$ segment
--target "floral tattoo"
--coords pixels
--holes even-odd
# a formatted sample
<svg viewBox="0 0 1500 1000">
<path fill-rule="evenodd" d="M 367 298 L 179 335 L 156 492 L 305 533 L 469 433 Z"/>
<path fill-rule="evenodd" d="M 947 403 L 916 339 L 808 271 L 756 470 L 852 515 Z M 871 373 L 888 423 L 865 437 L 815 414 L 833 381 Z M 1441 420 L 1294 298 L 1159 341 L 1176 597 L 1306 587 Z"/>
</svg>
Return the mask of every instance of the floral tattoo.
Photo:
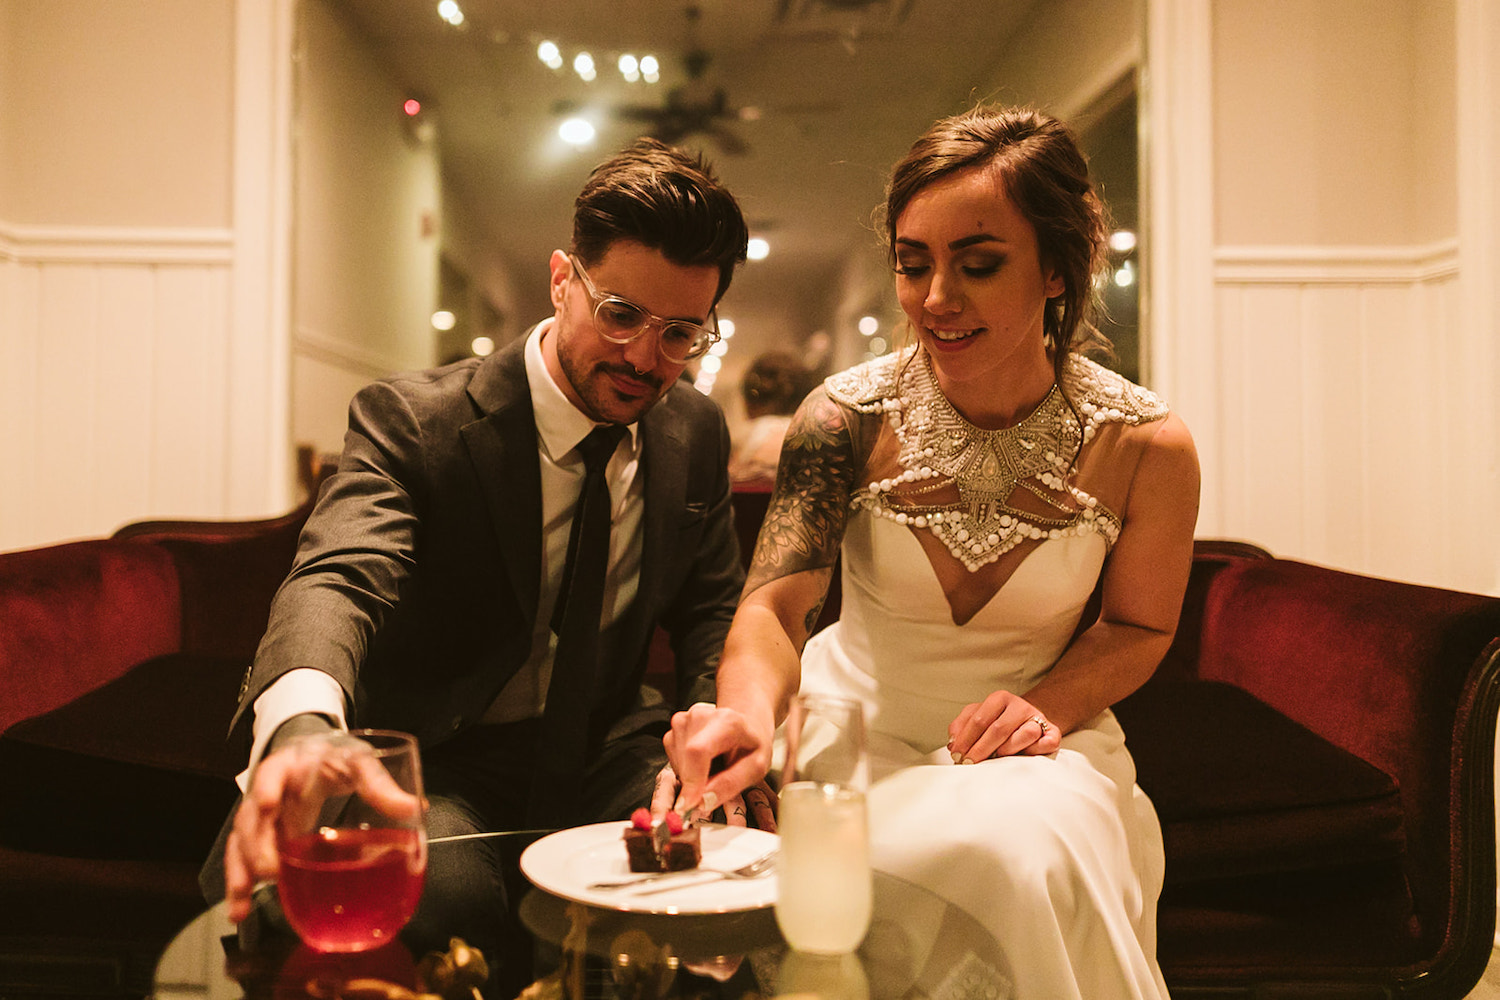
<svg viewBox="0 0 1500 1000">
<path fill-rule="evenodd" d="M 857 465 L 846 412 L 820 390 L 809 396 L 794 416 L 782 449 L 776 481 L 748 575 L 746 594 L 775 579 L 806 571 L 822 571 L 830 578 L 845 530 Z M 821 601 L 809 613 L 806 624 L 810 631 L 821 610 Z"/>
</svg>

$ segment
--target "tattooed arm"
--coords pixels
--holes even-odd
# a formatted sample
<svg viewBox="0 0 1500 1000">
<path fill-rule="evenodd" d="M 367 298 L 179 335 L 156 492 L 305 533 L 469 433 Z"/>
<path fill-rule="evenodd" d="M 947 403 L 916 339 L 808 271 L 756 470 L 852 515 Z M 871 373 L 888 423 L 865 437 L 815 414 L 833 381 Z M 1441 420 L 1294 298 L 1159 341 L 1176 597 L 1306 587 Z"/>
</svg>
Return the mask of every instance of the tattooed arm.
<svg viewBox="0 0 1500 1000">
<path fill-rule="evenodd" d="M 854 483 L 868 456 L 868 445 L 856 447 L 856 440 L 872 436 L 853 433 L 861 417 L 834 403 L 820 388 L 805 400 L 794 417 L 783 444 L 776 484 L 761 529 L 742 598 L 726 641 L 717 676 L 717 706 L 698 705 L 676 715 L 665 741 L 669 757 L 683 787 L 678 806 L 721 802 L 763 776 L 769 767 L 772 737 L 800 683 L 800 654 L 822 609 L 844 532 Z M 719 755 L 726 759 L 726 768 L 709 779 L 709 764 Z"/>
</svg>

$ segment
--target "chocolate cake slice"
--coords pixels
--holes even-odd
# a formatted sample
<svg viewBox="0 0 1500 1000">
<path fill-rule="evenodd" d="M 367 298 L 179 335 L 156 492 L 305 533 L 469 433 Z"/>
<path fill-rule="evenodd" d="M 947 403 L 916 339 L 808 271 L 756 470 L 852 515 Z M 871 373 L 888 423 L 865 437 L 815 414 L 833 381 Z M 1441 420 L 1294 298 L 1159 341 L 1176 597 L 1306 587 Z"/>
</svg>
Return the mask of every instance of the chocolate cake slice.
<svg viewBox="0 0 1500 1000">
<path fill-rule="evenodd" d="M 686 825 L 676 812 L 668 812 L 662 822 L 653 824 L 648 809 L 641 808 L 636 810 L 623 834 L 630 871 L 643 873 L 687 870 L 697 867 L 701 861 L 701 830 L 695 825 Z"/>
<path fill-rule="evenodd" d="M 701 863 L 701 830 L 697 825 L 685 827 L 675 834 L 671 834 L 660 850 L 661 868 L 667 871 L 677 871 L 695 868 Z"/>
</svg>

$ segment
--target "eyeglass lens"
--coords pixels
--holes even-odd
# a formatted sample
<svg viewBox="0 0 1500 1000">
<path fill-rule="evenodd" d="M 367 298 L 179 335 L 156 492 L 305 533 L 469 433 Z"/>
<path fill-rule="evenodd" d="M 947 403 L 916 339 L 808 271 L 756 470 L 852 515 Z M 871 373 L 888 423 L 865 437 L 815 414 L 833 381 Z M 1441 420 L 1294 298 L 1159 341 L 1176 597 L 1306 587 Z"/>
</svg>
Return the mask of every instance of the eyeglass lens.
<svg viewBox="0 0 1500 1000">
<path fill-rule="evenodd" d="M 653 317 L 646 311 L 624 300 L 610 297 L 599 301 L 595 311 L 595 319 L 599 333 L 609 340 L 624 343 L 637 337 Z M 668 358 L 674 360 L 687 360 L 707 345 L 712 336 L 708 330 L 685 323 L 669 322 L 663 326 L 660 336 L 660 350 Z"/>
</svg>

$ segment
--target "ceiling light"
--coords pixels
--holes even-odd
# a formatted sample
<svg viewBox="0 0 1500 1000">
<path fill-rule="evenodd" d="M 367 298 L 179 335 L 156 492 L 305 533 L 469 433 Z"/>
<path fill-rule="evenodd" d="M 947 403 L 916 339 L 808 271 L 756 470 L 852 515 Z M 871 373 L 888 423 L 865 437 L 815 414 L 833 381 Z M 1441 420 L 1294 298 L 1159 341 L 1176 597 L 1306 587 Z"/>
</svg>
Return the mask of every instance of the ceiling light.
<svg viewBox="0 0 1500 1000">
<path fill-rule="evenodd" d="M 702 357 L 700 361 L 700 371 L 716 374 L 720 369 L 722 363 L 719 357 L 710 354 Z"/>
<path fill-rule="evenodd" d="M 747 259 L 756 261 L 765 259 L 769 253 L 769 244 L 764 238 L 752 238 L 748 240 L 747 251 Z"/>
<path fill-rule="evenodd" d="M 465 17 L 457 2 L 453 0 L 442 0 L 437 6 L 438 15 L 445 21 L 451 25 L 456 27 L 464 23 Z"/>
<path fill-rule="evenodd" d="M 478 336 L 471 343 L 471 350 L 474 355 L 481 357 L 487 357 L 494 351 L 495 347 L 494 341 L 490 337 L 484 336 Z"/>
<path fill-rule="evenodd" d="M 590 145 L 594 140 L 596 133 L 595 127 L 585 119 L 575 117 L 564 120 L 559 126 L 558 135 L 566 143 L 575 147 L 582 147 Z"/>
<path fill-rule="evenodd" d="M 421 109 L 421 103 L 417 99 L 409 98 L 403 104 L 403 111 L 409 117 L 414 117 L 420 113 Z"/>
<path fill-rule="evenodd" d="M 1114 272 L 1113 279 L 1115 284 L 1119 287 L 1127 287 L 1133 284 L 1135 279 L 1134 269 L 1130 261 L 1126 261 L 1123 266 Z"/>
<path fill-rule="evenodd" d="M 452 311 L 446 310 L 438 310 L 433 313 L 431 319 L 431 324 L 434 329 L 441 331 L 448 331 L 453 329 L 456 325 L 456 316 Z"/>
<path fill-rule="evenodd" d="M 871 353 L 877 356 L 884 355 L 887 351 L 889 346 L 883 337 L 873 337 L 869 342 L 869 348 Z"/>
<path fill-rule="evenodd" d="M 716 327 L 722 339 L 727 340 L 731 339 L 734 335 L 736 327 L 733 319 L 721 318 L 717 320 Z"/>
<path fill-rule="evenodd" d="M 581 79 L 587 82 L 594 80 L 597 74 L 595 64 L 591 54 L 585 51 L 577 54 L 573 61 L 573 69 Z"/>
<path fill-rule="evenodd" d="M 617 64 L 622 77 L 629 82 L 637 82 L 640 78 L 640 62 L 634 55 L 627 53 L 620 56 Z"/>
<path fill-rule="evenodd" d="M 730 346 L 728 341 L 722 339 L 713 343 L 710 347 L 708 353 L 713 356 L 718 357 L 723 357 L 727 352 Z"/>
<path fill-rule="evenodd" d="M 1137 235 L 1131 230 L 1118 230 L 1111 234 L 1109 241 L 1111 248 L 1117 252 L 1128 253 L 1137 246 Z"/>
<path fill-rule="evenodd" d="M 659 63 L 656 57 L 652 55 L 646 55 L 641 58 L 640 63 L 640 70 L 643 77 L 647 83 L 654 83 L 658 82 L 660 69 Z"/>
<path fill-rule="evenodd" d="M 693 384 L 695 389 L 704 395 L 710 395 L 716 381 L 716 374 L 704 371 L 700 371 Z"/>
<path fill-rule="evenodd" d="M 879 328 L 879 322 L 877 318 L 867 314 L 858 321 L 858 329 L 861 334 L 865 336 L 873 336 Z"/>
<path fill-rule="evenodd" d="M 539 60 L 552 69 L 559 69 L 563 64 L 563 60 L 558 46 L 553 41 L 542 41 L 538 46 L 537 53 Z"/>
</svg>

